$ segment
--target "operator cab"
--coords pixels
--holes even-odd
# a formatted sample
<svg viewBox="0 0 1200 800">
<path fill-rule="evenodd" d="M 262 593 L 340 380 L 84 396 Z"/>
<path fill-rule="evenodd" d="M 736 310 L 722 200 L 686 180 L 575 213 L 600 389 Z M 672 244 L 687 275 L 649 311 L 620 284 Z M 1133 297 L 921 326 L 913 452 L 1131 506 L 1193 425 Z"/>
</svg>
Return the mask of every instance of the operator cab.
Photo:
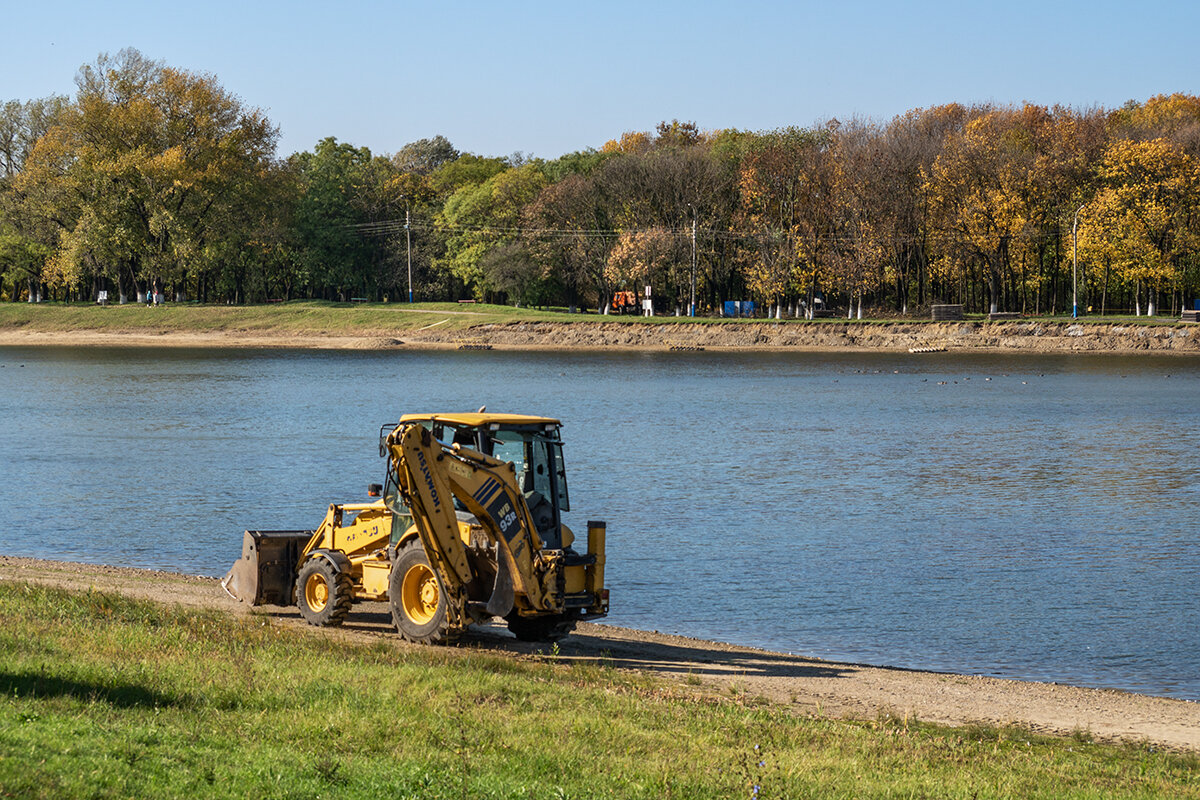
<svg viewBox="0 0 1200 800">
<path fill-rule="evenodd" d="M 455 445 L 513 464 L 517 481 L 524 495 L 539 536 L 548 549 L 563 549 L 561 513 L 570 510 L 559 421 L 548 418 L 478 413 L 455 415 L 405 415 L 400 422 L 415 421 L 426 427 L 439 442 L 448 447 Z M 388 506 L 395 509 L 401 506 L 390 469 L 384 494 Z M 386 455 L 386 438 L 395 426 L 385 425 L 381 430 L 381 455 Z M 466 511 L 456 499 L 455 504 L 459 511 Z"/>
</svg>

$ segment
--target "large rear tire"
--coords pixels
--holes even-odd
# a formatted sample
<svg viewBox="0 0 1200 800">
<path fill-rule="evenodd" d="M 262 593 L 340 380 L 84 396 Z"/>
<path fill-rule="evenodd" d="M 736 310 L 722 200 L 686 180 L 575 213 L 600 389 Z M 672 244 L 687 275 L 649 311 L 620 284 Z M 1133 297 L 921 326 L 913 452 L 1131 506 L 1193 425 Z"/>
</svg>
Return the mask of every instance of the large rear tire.
<svg viewBox="0 0 1200 800">
<path fill-rule="evenodd" d="M 568 636 L 574 629 L 576 621 L 559 615 L 536 617 L 521 617 L 515 610 L 506 617 L 509 630 L 515 635 L 518 640 L 528 642 L 556 642 Z"/>
<path fill-rule="evenodd" d="M 351 609 L 353 584 L 350 575 L 320 554 L 309 558 L 300 569 L 296 586 L 297 604 L 303 618 L 310 624 L 322 627 L 341 626 Z"/>
<path fill-rule="evenodd" d="M 457 639 L 458 632 L 451 629 L 448 620 L 446 595 L 427 557 L 420 541 L 414 539 L 402 545 L 393 563 L 389 583 L 389 600 L 393 621 L 400 635 L 406 640 L 423 644 L 448 644 Z"/>
</svg>

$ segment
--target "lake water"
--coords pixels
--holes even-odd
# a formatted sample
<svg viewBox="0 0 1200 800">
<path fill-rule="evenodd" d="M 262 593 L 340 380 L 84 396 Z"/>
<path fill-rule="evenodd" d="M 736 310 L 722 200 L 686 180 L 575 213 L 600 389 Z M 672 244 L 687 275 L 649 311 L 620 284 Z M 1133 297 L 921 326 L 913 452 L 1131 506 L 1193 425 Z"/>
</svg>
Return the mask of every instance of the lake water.
<svg viewBox="0 0 1200 800">
<path fill-rule="evenodd" d="M 588 519 L 608 520 L 612 623 L 864 663 L 1055 681 L 1200 699 L 1200 549 L 1195 541 L 1200 494 L 1200 361 L 1192 357 L 958 354 L 822 354 L 406 352 L 0 348 L 0 553 L 221 575 L 238 554 L 244 528 L 312 528 L 331 501 L 361 501 L 385 467 L 376 446 L 379 427 L 404 412 L 491 409 L 563 418 L 573 510 L 565 521 L 582 534 Z"/>
</svg>

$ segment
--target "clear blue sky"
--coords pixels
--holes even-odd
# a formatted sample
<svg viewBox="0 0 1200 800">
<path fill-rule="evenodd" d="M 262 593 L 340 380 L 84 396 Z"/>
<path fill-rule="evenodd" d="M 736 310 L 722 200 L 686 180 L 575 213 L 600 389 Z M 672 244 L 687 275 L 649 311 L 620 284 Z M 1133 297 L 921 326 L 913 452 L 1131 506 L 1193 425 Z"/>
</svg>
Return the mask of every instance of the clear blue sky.
<svg viewBox="0 0 1200 800">
<path fill-rule="evenodd" d="M 129 45 L 174 67 L 215 74 L 223 87 L 264 111 L 281 128 L 280 155 L 310 148 L 325 135 L 390 154 L 407 142 L 442 133 L 461 150 L 503 156 L 518 150 L 550 158 L 674 118 L 696 121 L 701 128 L 767 129 L 857 115 L 883 121 L 910 109 L 955 101 L 1113 107 L 1161 93 L 1200 93 L 1200 2 L 1033 2 L 981 3 L 914 0 L 907 2 L 610 2 L 444 3 L 221 0 L 183 4 L 156 2 L 11 2 L 4 11 L 4 46 L 0 50 L 0 101 L 72 92 L 78 66 Z"/>
</svg>

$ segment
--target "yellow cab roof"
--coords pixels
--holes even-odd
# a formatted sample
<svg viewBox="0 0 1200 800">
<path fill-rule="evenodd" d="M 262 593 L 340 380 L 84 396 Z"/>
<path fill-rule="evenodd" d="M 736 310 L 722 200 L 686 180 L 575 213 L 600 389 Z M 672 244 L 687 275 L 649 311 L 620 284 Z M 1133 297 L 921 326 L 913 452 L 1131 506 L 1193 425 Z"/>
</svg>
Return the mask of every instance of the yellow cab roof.
<svg viewBox="0 0 1200 800">
<path fill-rule="evenodd" d="M 400 422 L 439 422 L 466 427 L 483 427 L 491 424 L 508 425 L 557 425 L 561 424 L 558 419 L 537 416 L 499 413 L 442 413 L 438 414 L 407 414 L 400 417 Z"/>
</svg>

